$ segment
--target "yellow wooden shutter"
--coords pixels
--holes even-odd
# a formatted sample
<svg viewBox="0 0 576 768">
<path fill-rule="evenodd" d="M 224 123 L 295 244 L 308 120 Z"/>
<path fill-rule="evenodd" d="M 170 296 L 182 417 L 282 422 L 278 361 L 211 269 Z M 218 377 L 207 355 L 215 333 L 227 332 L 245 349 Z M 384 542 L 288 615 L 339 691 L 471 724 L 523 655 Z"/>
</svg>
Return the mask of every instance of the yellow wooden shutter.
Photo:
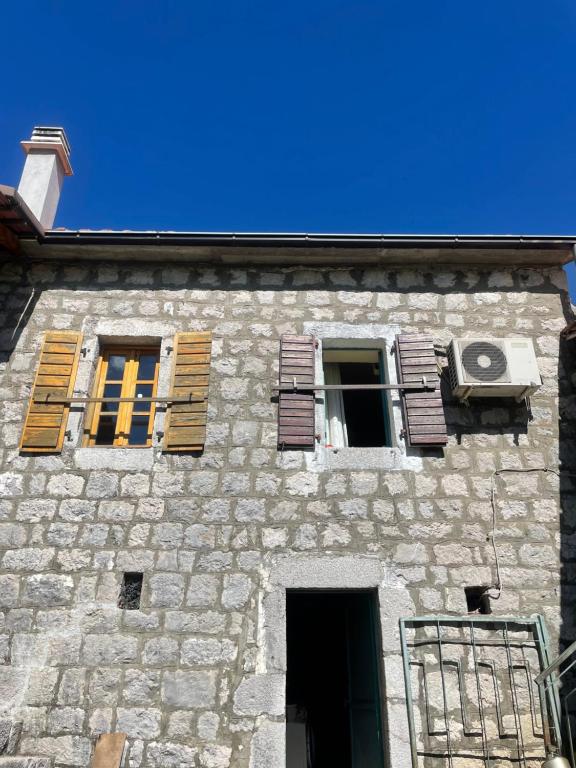
<svg viewBox="0 0 576 768">
<path fill-rule="evenodd" d="M 82 333 L 69 331 L 47 331 L 44 336 L 37 370 L 21 439 L 20 448 L 21 452 L 61 452 L 70 408 L 69 404 L 51 404 L 50 399 L 66 398 L 72 397 L 79 359 L 82 340 Z"/>
<path fill-rule="evenodd" d="M 210 364 L 212 337 L 211 332 L 191 332 L 176 334 L 171 387 L 169 397 L 180 398 L 190 398 L 190 402 L 169 404 L 167 409 L 164 442 L 164 451 L 201 451 L 204 447 L 206 431 Z"/>
</svg>

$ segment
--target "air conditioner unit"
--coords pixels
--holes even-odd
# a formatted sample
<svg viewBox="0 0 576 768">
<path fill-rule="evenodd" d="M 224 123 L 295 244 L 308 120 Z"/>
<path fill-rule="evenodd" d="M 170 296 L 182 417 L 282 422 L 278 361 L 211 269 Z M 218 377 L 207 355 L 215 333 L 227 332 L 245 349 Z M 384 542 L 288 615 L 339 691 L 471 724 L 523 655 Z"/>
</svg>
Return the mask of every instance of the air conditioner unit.
<svg viewBox="0 0 576 768">
<path fill-rule="evenodd" d="M 467 338 L 453 340 L 448 348 L 449 370 L 452 393 L 463 400 L 472 397 L 513 397 L 520 400 L 533 394 L 541 385 L 541 381 L 532 340 L 528 338 L 513 338 L 487 339 Z"/>
</svg>

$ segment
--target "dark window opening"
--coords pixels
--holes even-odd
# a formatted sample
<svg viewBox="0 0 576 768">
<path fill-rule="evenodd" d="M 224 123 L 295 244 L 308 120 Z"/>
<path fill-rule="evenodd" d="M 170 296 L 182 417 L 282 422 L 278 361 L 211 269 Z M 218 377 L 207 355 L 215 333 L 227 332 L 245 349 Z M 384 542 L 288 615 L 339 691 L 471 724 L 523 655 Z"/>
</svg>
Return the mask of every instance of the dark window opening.
<svg viewBox="0 0 576 768">
<path fill-rule="evenodd" d="M 124 572 L 118 603 L 119 608 L 127 610 L 139 610 L 140 604 L 143 580 L 143 574 L 135 572 Z"/>
<path fill-rule="evenodd" d="M 368 447 L 391 446 L 388 399 L 385 390 L 365 390 L 332 390 L 326 392 L 326 444 L 332 447 Z M 384 384 L 386 380 L 382 353 L 376 349 L 326 349 L 323 356 L 325 380 L 326 384 L 340 384 L 344 385 L 361 384 L 365 385 Z"/>
<path fill-rule="evenodd" d="M 286 688 L 287 768 L 383 768 L 382 724 L 380 706 L 379 636 L 377 629 L 377 610 L 374 593 L 346 592 L 300 592 L 287 592 L 287 683 Z"/>
<path fill-rule="evenodd" d="M 488 593 L 488 587 L 482 586 L 474 586 L 470 587 L 465 587 L 465 593 L 467 605 L 467 609 L 469 613 L 492 614 L 489 594 Z"/>
</svg>

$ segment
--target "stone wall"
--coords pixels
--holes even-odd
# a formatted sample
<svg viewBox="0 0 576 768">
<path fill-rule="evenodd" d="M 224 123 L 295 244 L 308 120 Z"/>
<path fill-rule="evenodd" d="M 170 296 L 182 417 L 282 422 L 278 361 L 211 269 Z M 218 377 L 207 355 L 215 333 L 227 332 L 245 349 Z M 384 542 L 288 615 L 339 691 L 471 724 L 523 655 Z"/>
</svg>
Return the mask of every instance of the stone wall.
<svg viewBox="0 0 576 768">
<path fill-rule="evenodd" d="M 559 391 L 567 420 L 573 416 L 570 377 L 558 350 L 569 307 L 562 270 L 501 270 L 259 269 L 143 265 L 5 264 L 0 278 L 2 331 L 0 487 L 0 711 L 23 726 L 18 753 L 52 758 L 57 766 L 88 766 L 94 735 L 116 729 L 128 733 L 128 767 L 273 768 L 281 763 L 283 746 L 284 668 L 277 573 L 287 558 L 310 568 L 312 586 L 323 583 L 338 557 L 368 573 L 363 585 L 380 589 L 388 692 L 399 704 L 399 720 L 390 712 L 389 729 L 398 743 L 406 741 L 397 624 L 399 616 L 466 612 L 464 586 L 495 583 L 490 475 L 497 469 L 556 469 L 574 454 L 570 433 L 559 442 Z M 532 336 L 544 384 L 531 403 L 531 412 L 511 401 L 483 401 L 466 408 L 446 397 L 449 443 L 445 451 L 405 451 L 395 420 L 396 446 L 366 458 L 350 452 L 341 462 L 324 451 L 277 450 L 276 409 L 269 387 L 276 382 L 279 335 L 323 328 L 329 324 L 407 332 L 429 330 L 440 347 L 456 336 Z M 80 448 L 82 410 L 75 409 L 61 456 L 19 456 L 17 446 L 44 329 L 83 330 L 86 353 L 80 364 L 76 394 L 90 394 L 100 339 L 162 338 L 160 394 L 167 393 L 173 335 L 176 331 L 212 329 L 214 336 L 206 450 L 201 456 L 163 454 L 157 434 L 152 449 Z M 496 481 L 497 541 L 504 590 L 492 609 L 498 614 L 543 614 L 556 644 L 561 627 L 560 557 L 561 533 L 571 556 L 571 522 L 560 531 L 561 502 L 570 517 L 572 486 L 548 471 L 500 475 Z M 145 572 L 141 611 L 120 611 L 117 602 L 123 571 Z M 565 636 L 573 633 L 573 619 L 565 619 Z M 155 427 L 161 433 L 164 416 L 159 412 Z"/>
</svg>

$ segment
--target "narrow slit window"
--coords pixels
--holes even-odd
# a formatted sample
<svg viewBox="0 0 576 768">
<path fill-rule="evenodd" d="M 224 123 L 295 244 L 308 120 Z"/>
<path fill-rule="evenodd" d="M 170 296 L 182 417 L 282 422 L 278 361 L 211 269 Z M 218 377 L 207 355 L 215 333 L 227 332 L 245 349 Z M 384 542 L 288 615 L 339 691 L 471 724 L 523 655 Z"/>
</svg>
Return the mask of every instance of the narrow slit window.
<svg viewBox="0 0 576 768">
<path fill-rule="evenodd" d="M 339 448 L 346 447 L 368 447 L 391 446 L 391 439 L 388 395 L 384 389 L 358 389 L 356 390 L 326 390 L 325 395 L 326 427 L 325 434 L 327 447 Z M 326 385 L 374 385 L 387 383 L 382 350 L 374 349 L 325 349 L 323 355 L 324 380 Z"/>
<path fill-rule="evenodd" d="M 143 580 L 143 573 L 133 572 L 124 572 L 118 603 L 118 607 L 125 610 L 139 610 L 140 604 Z"/>
<path fill-rule="evenodd" d="M 93 403 L 88 416 L 85 444 L 89 446 L 148 446 L 152 444 L 152 434 L 156 404 L 151 400 L 156 396 L 159 364 L 159 349 L 155 347 L 105 347 L 99 358 L 93 397 L 104 401 Z M 133 398 L 134 402 L 125 401 Z"/>
</svg>

